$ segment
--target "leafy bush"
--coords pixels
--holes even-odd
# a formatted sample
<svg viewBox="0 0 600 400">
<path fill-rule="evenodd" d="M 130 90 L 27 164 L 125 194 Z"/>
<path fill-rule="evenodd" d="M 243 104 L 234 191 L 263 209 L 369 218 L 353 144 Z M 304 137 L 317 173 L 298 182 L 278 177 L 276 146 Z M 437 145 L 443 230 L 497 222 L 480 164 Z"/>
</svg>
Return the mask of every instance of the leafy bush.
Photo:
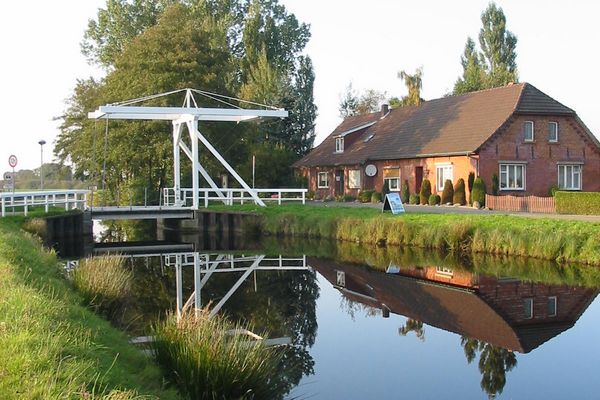
<svg viewBox="0 0 600 400">
<path fill-rule="evenodd" d="M 557 191 L 555 194 L 556 211 L 561 214 L 599 215 L 600 215 L 600 192 L 579 192 Z"/>
<path fill-rule="evenodd" d="M 492 177 L 492 185 L 491 189 L 492 191 L 492 195 L 496 196 L 498 195 L 499 187 L 499 180 L 497 174 L 494 173 Z"/>
<path fill-rule="evenodd" d="M 386 194 L 390 193 L 389 182 L 388 180 L 384 180 L 384 183 L 382 189 L 382 198 L 385 197 Z"/>
<path fill-rule="evenodd" d="M 361 203 L 367 203 L 371 201 L 371 198 L 374 191 L 372 190 L 364 190 L 359 194 L 358 199 Z"/>
<path fill-rule="evenodd" d="M 423 179 L 420 192 L 420 204 L 424 205 L 428 204 L 429 197 L 430 197 L 432 193 L 431 190 L 431 184 L 429 180 L 427 179 Z"/>
<path fill-rule="evenodd" d="M 442 204 L 452 203 L 453 202 L 454 190 L 453 185 L 451 180 L 447 179 L 444 184 L 443 192 L 442 193 L 441 200 Z"/>
<path fill-rule="evenodd" d="M 409 202 L 410 198 L 410 194 L 408 181 L 406 180 L 404 180 L 404 181 L 401 188 L 401 193 L 400 198 L 401 196 L 401 201 L 405 204 L 407 204 Z"/>
<path fill-rule="evenodd" d="M 315 200 L 315 192 L 311 191 L 308 191 L 306 194 L 306 199 L 311 200 Z"/>
<path fill-rule="evenodd" d="M 481 177 L 479 177 L 475 179 L 473 188 L 473 192 L 472 197 L 473 203 L 477 202 L 479 203 L 481 207 L 485 206 L 485 202 L 486 188 L 485 184 Z"/>
<path fill-rule="evenodd" d="M 432 194 L 429 198 L 429 202 L 428 200 L 430 206 L 439 205 L 441 201 L 441 197 L 440 196 L 436 194 Z"/>
<path fill-rule="evenodd" d="M 409 199 L 409 204 L 416 205 L 420 204 L 419 203 L 420 198 L 418 194 L 410 194 Z"/>
<path fill-rule="evenodd" d="M 378 192 L 374 191 L 371 196 L 371 203 L 377 203 L 382 201 L 382 194 Z"/>
<path fill-rule="evenodd" d="M 475 178 L 475 176 L 474 172 L 470 172 L 468 176 L 468 186 L 469 194 L 468 201 L 469 199 L 469 204 L 472 204 L 472 196 L 473 186 Z"/>
<path fill-rule="evenodd" d="M 555 184 L 553 185 L 551 185 L 548 191 L 548 195 L 552 197 L 554 197 L 556 193 L 559 189 L 557 185 Z"/>
<path fill-rule="evenodd" d="M 460 178 L 457 182 L 457 183 L 454 189 L 453 203 L 455 204 L 466 205 L 465 186 L 465 184 L 464 179 Z"/>
</svg>

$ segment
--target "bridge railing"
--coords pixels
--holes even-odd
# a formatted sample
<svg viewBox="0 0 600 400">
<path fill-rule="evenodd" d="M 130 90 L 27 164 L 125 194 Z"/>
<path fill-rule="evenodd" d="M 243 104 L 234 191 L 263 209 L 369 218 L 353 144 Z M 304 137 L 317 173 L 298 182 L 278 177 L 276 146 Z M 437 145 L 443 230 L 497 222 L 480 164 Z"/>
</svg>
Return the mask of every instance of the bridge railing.
<svg viewBox="0 0 600 400">
<path fill-rule="evenodd" d="M 51 206 L 64 206 L 65 210 L 76 209 L 83 209 L 87 206 L 88 198 L 90 191 L 86 190 L 51 190 L 47 191 L 14 192 L 6 192 L 0 193 L 0 216 L 5 217 L 9 211 L 22 210 L 26 217 L 31 207 L 44 207 L 45 212 L 48 212 Z"/>
<path fill-rule="evenodd" d="M 212 202 L 221 202 L 227 205 L 251 203 L 256 202 L 245 189 L 237 188 L 221 188 L 217 190 L 209 188 L 202 188 L 198 190 L 200 201 L 206 208 L 212 200 Z M 276 203 L 280 205 L 284 202 L 296 201 L 305 205 L 308 189 L 285 188 L 273 189 L 259 188 L 261 189 L 251 189 L 257 193 L 263 202 L 269 202 Z M 193 189 L 187 188 L 180 189 L 180 204 L 177 204 L 175 190 L 172 188 L 163 188 L 163 199 L 164 205 L 169 206 L 179 205 L 192 207 Z"/>
</svg>

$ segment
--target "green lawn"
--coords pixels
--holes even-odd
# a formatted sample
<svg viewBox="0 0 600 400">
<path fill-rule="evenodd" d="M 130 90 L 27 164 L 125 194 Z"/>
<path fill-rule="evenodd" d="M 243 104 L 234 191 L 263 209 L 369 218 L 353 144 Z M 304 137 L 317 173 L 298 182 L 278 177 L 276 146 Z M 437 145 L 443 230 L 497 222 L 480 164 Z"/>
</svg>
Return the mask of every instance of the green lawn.
<svg viewBox="0 0 600 400">
<path fill-rule="evenodd" d="M 126 335 L 82 305 L 82 299 L 71 287 L 62 272 L 55 254 L 43 249 L 39 240 L 20 230 L 23 217 L 0 219 L 0 399 L 50 399 L 83 398 L 123 399 L 146 398 L 177 399 L 176 391 L 164 389 L 162 374 L 152 361 L 129 343 Z"/>
<path fill-rule="evenodd" d="M 563 262 L 575 262 L 600 265 L 600 223 L 559 220 L 547 218 L 535 219 L 504 215 L 476 215 L 409 213 L 395 216 L 375 209 L 292 205 L 261 207 L 250 205 L 228 207 L 218 205 L 209 209 L 252 212 L 265 216 L 259 228 L 263 233 L 282 235 L 330 238 L 370 244 L 404 245 L 453 251 L 502 255 L 524 256 Z"/>
</svg>

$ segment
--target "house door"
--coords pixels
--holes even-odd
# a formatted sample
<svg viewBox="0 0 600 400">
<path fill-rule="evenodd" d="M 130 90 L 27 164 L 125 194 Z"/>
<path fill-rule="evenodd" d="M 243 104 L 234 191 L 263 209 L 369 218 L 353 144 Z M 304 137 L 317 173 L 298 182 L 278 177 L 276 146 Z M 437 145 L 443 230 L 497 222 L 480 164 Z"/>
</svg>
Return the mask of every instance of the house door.
<svg viewBox="0 0 600 400">
<path fill-rule="evenodd" d="M 344 170 L 336 170 L 335 173 L 335 195 L 343 195 L 344 193 Z"/>
<path fill-rule="evenodd" d="M 420 167 L 415 167 L 415 189 L 416 193 L 419 193 L 421 189 L 421 185 L 423 180 L 423 167 L 422 167 L 418 166 Z"/>
</svg>

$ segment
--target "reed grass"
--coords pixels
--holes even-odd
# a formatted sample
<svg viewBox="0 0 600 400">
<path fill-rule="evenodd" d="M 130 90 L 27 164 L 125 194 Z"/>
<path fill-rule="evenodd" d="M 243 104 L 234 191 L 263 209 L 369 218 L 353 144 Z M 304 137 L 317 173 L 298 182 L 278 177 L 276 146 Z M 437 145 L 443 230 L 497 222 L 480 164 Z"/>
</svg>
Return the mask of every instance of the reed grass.
<svg viewBox="0 0 600 400">
<path fill-rule="evenodd" d="M 168 377 L 176 384 L 183 396 L 191 400 L 209 399 L 213 400 L 222 399 L 273 399 L 280 398 L 284 389 L 281 382 L 276 379 L 281 356 L 277 348 L 264 346 L 261 341 L 254 342 L 244 335 L 230 335 L 228 331 L 248 328 L 247 326 L 233 324 L 223 317 L 219 316 L 208 318 L 206 312 L 198 317 L 186 314 L 179 323 L 172 314 L 154 326 L 154 340 L 152 347 L 158 362 Z"/>
</svg>

